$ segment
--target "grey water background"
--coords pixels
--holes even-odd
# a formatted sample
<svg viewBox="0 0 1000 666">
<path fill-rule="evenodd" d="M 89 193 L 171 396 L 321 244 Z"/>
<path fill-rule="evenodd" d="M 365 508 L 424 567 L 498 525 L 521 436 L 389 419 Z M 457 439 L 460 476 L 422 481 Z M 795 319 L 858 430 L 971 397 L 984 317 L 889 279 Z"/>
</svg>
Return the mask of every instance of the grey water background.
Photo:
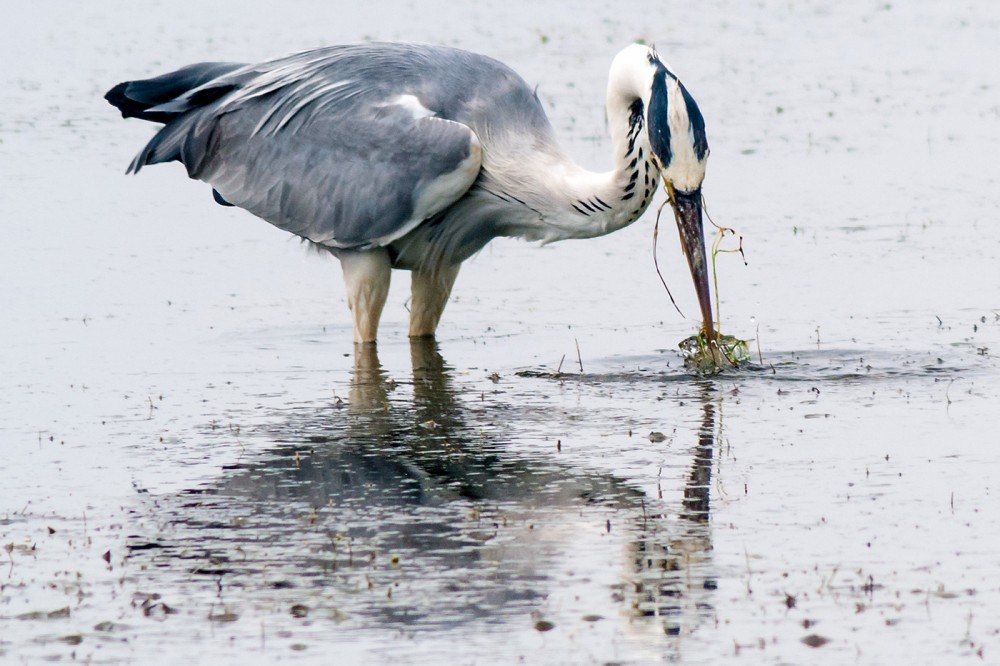
<svg viewBox="0 0 1000 666">
<path fill-rule="evenodd" d="M 1000 522 L 997 509 L 1000 297 L 997 155 L 1000 147 L 1000 91 L 996 74 L 1000 10 L 989 2 L 705 3 L 494 3 L 182 2 L 8 3 L 0 27 L 0 578 L 0 658 L 5 662 L 174 663 L 318 662 L 359 663 L 990 663 L 1000 659 Z M 120 119 L 100 97 L 110 85 L 202 60 L 252 61 L 318 45 L 362 39 L 404 39 L 456 45 L 496 56 L 539 85 L 539 94 L 568 152 L 591 169 L 609 164 L 603 102 L 608 64 L 622 46 L 637 39 L 656 44 L 706 114 L 712 151 L 705 191 L 711 217 L 743 234 L 748 265 L 731 255 L 720 257 L 723 329 L 752 342 L 757 367 L 703 380 L 685 372 L 675 345 L 698 325 L 673 311 L 652 266 L 653 212 L 613 237 L 543 247 L 497 241 L 464 267 L 435 344 L 410 344 L 406 336 L 406 279 L 396 278 L 376 354 L 354 354 L 339 268 L 263 222 L 212 203 L 209 189 L 170 165 L 122 175 L 153 127 Z M 698 309 L 669 223 L 660 229 L 659 262 L 686 315 Z"/>
</svg>

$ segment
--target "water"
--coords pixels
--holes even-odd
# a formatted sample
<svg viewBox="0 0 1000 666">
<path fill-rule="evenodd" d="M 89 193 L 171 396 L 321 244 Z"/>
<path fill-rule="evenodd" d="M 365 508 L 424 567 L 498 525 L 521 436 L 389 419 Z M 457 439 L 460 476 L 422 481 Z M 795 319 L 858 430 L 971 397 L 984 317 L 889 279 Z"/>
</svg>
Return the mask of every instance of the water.
<svg viewBox="0 0 1000 666">
<path fill-rule="evenodd" d="M 993 67 L 1000 14 L 981 5 L 794 4 L 664 6 L 659 14 L 583 3 L 569 22 L 558 4 L 452 8 L 433 17 L 425 5 L 351 9 L 308 2 L 277 13 L 262 3 L 69 4 L 12 8 L 0 34 L 4 99 L 0 124 L 2 326 L 0 330 L 0 656 L 6 661 L 191 662 L 618 663 L 991 663 L 1000 652 L 996 491 L 1000 329 L 996 154 L 1000 100 Z M 656 43 L 693 92 L 707 116 L 712 153 L 705 193 L 714 220 L 740 230 L 749 265 L 730 255 L 720 259 L 723 329 L 752 341 L 755 366 L 705 380 L 685 373 L 675 345 L 696 327 L 673 311 L 652 268 L 652 215 L 612 237 L 540 248 L 498 241 L 464 267 L 436 344 L 411 345 L 406 337 L 405 279 L 396 278 L 377 354 L 354 355 L 339 269 L 263 223 L 212 203 L 206 188 L 169 166 L 121 175 L 151 128 L 118 118 L 99 96 L 112 84 L 202 59 L 247 60 L 359 38 L 414 39 L 470 47 L 504 59 L 534 83 L 571 155 L 592 168 L 604 166 L 608 148 L 601 105 L 607 65 L 620 46 L 637 38 Z M 673 234 L 660 233 L 659 262 L 684 312 L 697 310 Z"/>
</svg>

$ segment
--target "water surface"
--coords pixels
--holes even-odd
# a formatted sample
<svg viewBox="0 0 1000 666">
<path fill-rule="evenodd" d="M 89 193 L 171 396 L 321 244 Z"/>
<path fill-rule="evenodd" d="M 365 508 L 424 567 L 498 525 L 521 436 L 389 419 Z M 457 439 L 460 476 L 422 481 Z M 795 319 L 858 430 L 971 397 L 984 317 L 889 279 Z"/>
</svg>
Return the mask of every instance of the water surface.
<svg viewBox="0 0 1000 666">
<path fill-rule="evenodd" d="M 345 11 L 334 3 L 302 3 L 280 13 L 261 2 L 111 4 L 13 8 L 0 36 L 4 101 L 0 122 L 0 279 L 4 320 L 0 331 L 0 657 L 8 661 L 172 662 L 517 663 L 988 663 L 1000 654 L 1000 554 L 996 500 L 1000 327 L 1000 228 L 996 201 L 999 99 L 994 69 L 1000 13 L 982 4 L 677 5 L 650 11 L 579 3 L 570 20 L 557 2 L 457 8 L 398 3 Z M 609 238 L 544 247 L 497 241 L 464 267 L 436 343 L 411 345 L 406 336 L 406 276 L 397 276 L 377 350 L 354 351 L 338 268 L 262 222 L 212 203 L 209 191 L 169 164 L 126 178 L 122 171 L 152 128 L 119 119 L 100 97 L 112 84 L 201 60 L 253 60 L 313 46 L 368 38 L 411 39 L 464 46 L 502 58 L 534 83 L 569 153 L 592 169 L 607 165 L 603 99 L 608 63 L 620 47 L 636 38 L 655 43 L 697 98 L 707 118 L 712 152 L 706 190 L 710 214 L 743 235 L 748 265 L 729 255 L 719 262 L 724 330 L 753 340 L 754 366 L 705 379 L 685 372 L 675 345 L 696 327 L 673 311 L 652 267 L 652 214 Z M 674 237 L 660 229 L 659 262 L 685 313 L 697 311 Z"/>
</svg>

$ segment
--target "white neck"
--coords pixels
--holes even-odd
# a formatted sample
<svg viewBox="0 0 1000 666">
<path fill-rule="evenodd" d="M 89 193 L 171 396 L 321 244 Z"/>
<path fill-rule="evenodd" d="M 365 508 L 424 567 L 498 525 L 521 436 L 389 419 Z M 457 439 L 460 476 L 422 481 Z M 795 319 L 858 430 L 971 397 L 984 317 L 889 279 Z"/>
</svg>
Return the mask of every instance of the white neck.
<svg viewBox="0 0 1000 666">
<path fill-rule="evenodd" d="M 652 158 L 646 127 L 646 110 L 648 106 L 652 73 L 645 47 L 634 45 L 621 52 L 614 60 L 609 77 L 607 100 L 607 116 L 613 145 L 613 169 L 603 173 L 592 172 L 578 165 L 563 154 L 553 155 L 535 164 L 542 190 L 532 202 L 540 217 L 518 225 L 513 234 L 546 243 L 564 239 L 597 237 L 621 229 L 638 219 L 650 204 L 658 186 L 660 171 Z"/>
</svg>

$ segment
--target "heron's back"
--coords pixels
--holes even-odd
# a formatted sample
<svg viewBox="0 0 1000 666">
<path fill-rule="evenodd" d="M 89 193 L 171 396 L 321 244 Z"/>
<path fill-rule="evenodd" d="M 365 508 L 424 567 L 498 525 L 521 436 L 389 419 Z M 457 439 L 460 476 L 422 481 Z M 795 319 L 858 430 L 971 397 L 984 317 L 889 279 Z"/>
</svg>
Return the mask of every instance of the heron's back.
<svg viewBox="0 0 1000 666">
<path fill-rule="evenodd" d="M 414 208 L 422 187 L 446 174 L 467 156 L 466 139 L 444 125 L 418 123 L 423 116 L 449 120 L 473 130 L 482 148 L 482 171 L 469 197 L 437 215 L 438 228 L 446 220 L 451 234 L 445 238 L 440 231 L 423 234 L 441 260 L 462 260 L 500 232 L 495 221 L 504 213 L 504 202 L 491 200 L 483 193 L 500 174 L 508 180 L 494 188 L 506 191 L 518 183 L 517 166 L 532 154 L 558 151 L 552 128 L 535 93 L 516 72 L 493 58 L 446 47 L 388 42 L 324 47 L 253 65 L 198 64 L 152 80 L 121 84 L 112 90 L 120 101 L 143 106 L 136 116 L 167 123 L 134 160 L 131 169 L 172 160 L 183 162 L 190 176 L 210 183 L 227 202 L 238 205 L 284 229 L 333 248 L 387 245 L 412 231 Z"/>
</svg>

